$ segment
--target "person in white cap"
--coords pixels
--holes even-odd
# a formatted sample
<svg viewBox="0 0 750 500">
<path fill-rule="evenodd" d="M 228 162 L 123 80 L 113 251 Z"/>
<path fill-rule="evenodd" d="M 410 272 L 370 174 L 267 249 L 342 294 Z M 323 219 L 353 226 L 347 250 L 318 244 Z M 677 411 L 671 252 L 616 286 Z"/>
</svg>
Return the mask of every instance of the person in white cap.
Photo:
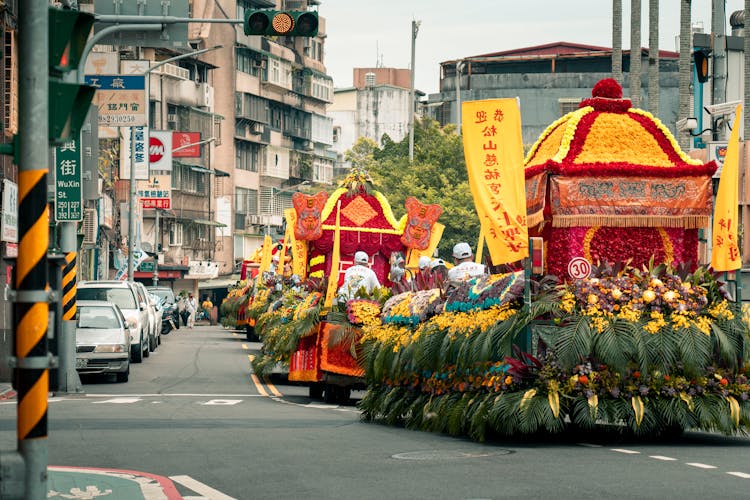
<svg viewBox="0 0 750 500">
<path fill-rule="evenodd" d="M 418 268 L 420 272 L 425 272 L 423 271 L 429 270 L 430 265 L 432 261 L 430 257 L 424 255 L 419 258 L 418 263 Z"/>
<path fill-rule="evenodd" d="M 464 281 L 477 276 L 485 274 L 485 266 L 472 261 L 473 254 L 471 248 L 468 243 L 460 242 L 454 246 L 453 251 L 455 266 L 448 271 L 448 280 L 460 281 Z"/>
<path fill-rule="evenodd" d="M 337 294 L 340 299 L 344 301 L 354 298 L 357 291 L 364 288 L 368 294 L 381 285 L 374 271 L 368 266 L 369 260 L 368 254 L 362 251 L 356 251 L 354 258 L 354 265 L 347 269 L 344 276 L 344 281 Z"/>
</svg>

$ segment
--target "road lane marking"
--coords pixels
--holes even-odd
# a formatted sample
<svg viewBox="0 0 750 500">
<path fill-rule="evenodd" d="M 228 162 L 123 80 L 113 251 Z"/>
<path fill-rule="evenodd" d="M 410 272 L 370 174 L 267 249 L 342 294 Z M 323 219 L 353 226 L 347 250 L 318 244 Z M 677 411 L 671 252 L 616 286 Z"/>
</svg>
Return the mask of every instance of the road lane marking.
<svg viewBox="0 0 750 500">
<path fill-rule="evenodd" d="M 614 451 L 619 453 L 628 454 L 640 454 L 640 452 L 639 451 L 623 449 L 611 449 L 611 451 Z"/>
<path fill-rule="evenodd" d="M 668 456 L 653 455 L 648 457 L 658 460 L 667 461 L 674 461 L 678 460 L 677 458 L 667 457 Z"/>
<path fill-rule="evenodd" d="M 265 379 L 264 382 L 267 388 L 277 397 L 283 397 L 283 394 L 279 391 L 277 389 L 270 381 L 269 379 Z"/>
<path fill-rule="evenodd" d="M 746 479 L 750 479 L 750 474 L 739 472 L 727 472 L 728 475 L 732 475 L 741 478 Z"/>
<path fill-rule="evenodd" d="M 242 402 L 242 400 L 217 399 L 213 399 L 206 402 L 200 403 L 203 405 L 235 405 Z"/>
<path fill-rule="evenodd" d="M 180 475 L 176 476 L 169 476 L 169 479 L 180 484 L 201 495 L 205 498 L 213 500 L 237 500 L 235 498 L 224 494 L 217 490 L 196 480 L 189 476 L 185 475 Z"/>
<path fill-rule="evenodd" d="M 94 404 L 108 403 L 119 404 L 129 404 L 141 401 L 141 398 L 135 397 L 121 397 L 119 398 L 115 398 L 102 401 L 95 401 Z"/>
<path fill-rule="evenodd" d="M 718 467 L 710 465 L 699 463 L 686 463 L 686 465 L 698 468 L 707 469 L 715 469 Z"/>
<path fill-rule="evenodd" d="M 256 373 L 250 373 L 251 380 L 252 380 L 256 388 L 261 395 L 266 397 L 268 396 L 268 392 L 266 391 L 258 378 L 255 374 Z"/>
</svg>

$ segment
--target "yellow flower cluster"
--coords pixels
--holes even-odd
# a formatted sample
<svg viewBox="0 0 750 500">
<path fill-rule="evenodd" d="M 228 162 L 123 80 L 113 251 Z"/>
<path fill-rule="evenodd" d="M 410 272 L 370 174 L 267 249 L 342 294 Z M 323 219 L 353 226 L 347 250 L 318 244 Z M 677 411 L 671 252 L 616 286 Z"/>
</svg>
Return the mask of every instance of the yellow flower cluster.
<svg viewBox="0 0 750 500">
<path fill-rule="evenodd" d="M 568 122 L 558 151 L 552 160 L 556 162 L 560 163 L 565 159 L 569 152 L 579 123 L 584 116 L 594 110 L 592 106 L 586 106 L 570 114 L 570 118 Z"/>
<path fill-rule="evenodd" d="M 567 313 L 572 313 L 575 307 L 576 303 L 575 295 L 569 291 L 565 291 L 562 297 L 560 306 L 563 311 Z"/>
<path fill-rule="evenodd" d="M 363 326 L 378 326 L 382 324 L 380 315 L 381 311 L 379 305 L 373 302 L 367 301 L 354 301 L 351 306 L 355 313 L 356 318 L 361 322 Z"/>
<path fill-rule="evenodd" d="M 732 311 L 728 309 L 728 304 L 726 300 L 721 301 L 709 307 L 708 311 L 711 316 L 717 319 L 724 319 L 730 321 L 734 319 L 734 315 Z"/>
<path fill-rule="evenodd" d="M 640 319 L 641 315 L 640 311 L 638 311 L 627 305 L 625 305 L 620 308 L 618 315 L 619 318 L 627 321 L 636 322 Z"/>
<path fill-rule="evenodd" d="M 657 311 L 652 311 L 650 315 L 651 319 L 643 328 L 648 332 L 652 334 L 656 334 L 659 330 L 667 324 L 662 313 Z"/>
<path fill-rule="evenodd" d="M 702 163 L 700 160 L 689 157 L 680 147 L 672 134 L 667 127 L 665 127 L 663 123 L 651 113 L 642 109 L 634 108 L 630 108 L 628 111 L 632 113 L 641 115 L 651 120 L 664 135 L 670 143 L 675 151 L 679 156 L 681 160 L 688 164 L 695 165 L 701 165 Z"/>
<path fill-rule="evenodd" d="M 486 310 L 470 312 L 458 312 L 441 314 L 433 317 L 425 326 L 432 325 L 436 326 L 440 329 L 446 331 L 453 338 L 459 335 L 469 336 L 478 331 L 483 332 L 494 325 L 507 319 L 517 313 L 517 310 L 506 304 L 499 307 L 496 306 Z"/>
<path fill-rule="evenodd" d="M 377 326 L 371 325 L 364 325 L 362 328 L 362 335 L 360 339 L 362 343 L 369 341 L 373 341 L 384 345 L 393 344 L 393 351 L 396 352 L 402 347 L 408 345 L 416 339 L 418 335 L 407 327 L 391 324 Z"/>
</svg>

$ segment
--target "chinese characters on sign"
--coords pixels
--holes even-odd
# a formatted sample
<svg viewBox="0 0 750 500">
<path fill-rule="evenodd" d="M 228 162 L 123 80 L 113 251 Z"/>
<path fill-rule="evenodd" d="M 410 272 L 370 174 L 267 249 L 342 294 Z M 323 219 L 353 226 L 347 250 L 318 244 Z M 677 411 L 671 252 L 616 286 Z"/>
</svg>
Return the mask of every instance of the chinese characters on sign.
<svg viewBox="0 0 750 500">
<path fill-rule="evenodd" d="M 171 209 L 171 177 L 168 175 L 153 176 L 147 183 L 139 183 L 137 190 L 137 194 L 141 202 L 141 206 L 145 209 Z"/>
<path fill-rule="evenodd" d="M 13 243 L 17 243 L 18 231 L 18 189 L 17 184 L 7 179 L 3 179 L 2 204 L 2 237 L 0 240 Z"/>
<path fill-rule="evenodd" d="M 61 146 L 55 148 L 55 220 L 59 222 L 76 222 L 83 220 L 82 209 L 82 195 L 80 161 L 80 140 L 69 140 Z"/>
<path fill-rule="evenodd" d="M 86 84 L 97 88 L 94 100 L 94 104 L 98 107 L 98 122 L 99 126 L 121 127 L 142 126 L 146 125 L 145 109 L 146 104 L 145 89 L 145 75 L 86 75 Z"/>
<path fill-rule="evenodd" d="M 130 178 L 130 172 L 131 164 L 134 164 L 135 172 L 135 179 L 140 180 L 149 180 L 149 157 L 147 144 L 149 140 L 149 132 L 147 127 L 134 127 L 130 128 L 121 128 L 120 149 L 120 178 L 126 180 Z"/>
<path fill-rule="evenodd" d="M 527 227 L 520 112 L 515 98 L 464 102 L 462 108 L 462 126 L 465 155 L 471 189 L 477 211 L 486 239 L 493 265 L 515 262 L 528 257 L 528 231 Z"/>
</svg>

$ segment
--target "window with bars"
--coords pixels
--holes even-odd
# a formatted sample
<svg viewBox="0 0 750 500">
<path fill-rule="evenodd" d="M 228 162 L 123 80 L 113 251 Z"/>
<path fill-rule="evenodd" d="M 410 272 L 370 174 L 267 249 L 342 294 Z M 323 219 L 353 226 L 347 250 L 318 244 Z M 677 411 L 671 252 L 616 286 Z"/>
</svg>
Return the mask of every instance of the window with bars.
<svg viewBox="0 0 750 500">
<path fill-rule="evenodd" d="M 183 243 L 183 227 L 182 223 L 176 222 L 172 222 L 169 226 L 169 246 L 181 246 Z"/>
<path fill-rule="evenodd" d="M 265 154 L 265 146 L 248 141 L 239 140 L 235 140 L 235 168 L 253 172 L 258 172 Z"/>
<path fill-rule="evenodd" d="M 559 98 L 558 101 L 560 109 L 560 116 L 563 116 L 578 109 L 581 102 L 581 98 Z"/>
</svg>

